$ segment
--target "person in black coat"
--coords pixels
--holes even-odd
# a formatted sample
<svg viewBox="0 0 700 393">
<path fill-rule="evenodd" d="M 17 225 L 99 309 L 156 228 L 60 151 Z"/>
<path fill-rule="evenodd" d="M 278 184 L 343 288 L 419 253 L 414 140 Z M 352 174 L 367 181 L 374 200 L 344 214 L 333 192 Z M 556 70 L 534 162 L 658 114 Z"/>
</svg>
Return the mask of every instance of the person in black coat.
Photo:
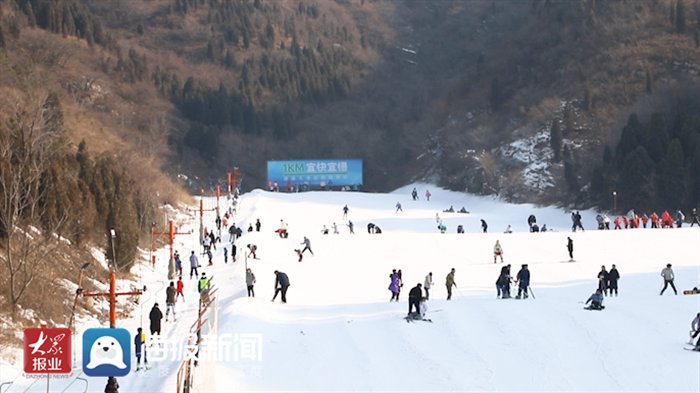
<svg viewBox="0 0 700 393">
<path fill-rule="evenodd" d="M 573 255 L 573 240 L 569 237 L 567 237 L 567 248 L 570 258 L 571 262 L 572 261 L 574 260 Z"/>
<path fill-rule="evenodd" d="M 487 233 L 488 226 L 485 220 L 483 219 L 481 219 L 481 226 L 483 233 Z"/>
<path fill-rule="evenodd" d="M 619 280 L 620 276 L 618 271 L 616 268 L 615 264 L 613 264 L 611 269 L 608 273 L 608 288 L 610 292 L 610 295 L 615 294 L 616 297 L 618 294 L 618 286 L 617 281 Z"/>
<path fill-rule="evenodd" d="M 523 264 L 521 268 L 516 277 L 516 281 L 518 284 L 518 294 L 515 299 L 525 298 L 526 300 L 528 297 L 528 290 L 530 278 L 530 273 L 528 269 L 528 264 Z"/>
<path fill-rule="evenodd" d="M 416 313 L 421 313 L 419 308 L 421 299 L 423 297 L 422 286 L 419 282 L 418 284 L 409 291 L 408 302 L 409 306 L 408 315 L 411 315 L 412 309 L 415 304 Z"/>
<path fill-rule="evenodd" d="M 603 267 L 602 265 L 601 270 L 598 274 L 599 285 L 598 288 L 601 292 L 602 293 L 607 296 L 608 288 L 609 273 L 607 271 L 604 265 Z"/>
<path fill-rule="evenodd" d="M 498 278 L 496 282 L 497 290 L 497 297 L 506 298 L 510 298 L 510 265 L 502 267 Z"/>
<path fill-rule="evenodd" d="M 155 335 L 156 333 L 160 336 L 161 328 L 161 322 L 163 315 L 161 311 L 158 306 L 158 303 L 155 303 L 149 315 L 151 335 Z"/>
<path fill-rule="evenodd" d="M 273 297 L 272 301 L 274 301 L 279 293 L 281 293 L 281 299 L 282 303 L 286 303 L 286 294 L 287 290 L 290 285 L 289 279 L 286 273 L 280 272 L 275 269 L 274 273 L 276 275 L 275 286 L 275 293 Z"/>
</svg>

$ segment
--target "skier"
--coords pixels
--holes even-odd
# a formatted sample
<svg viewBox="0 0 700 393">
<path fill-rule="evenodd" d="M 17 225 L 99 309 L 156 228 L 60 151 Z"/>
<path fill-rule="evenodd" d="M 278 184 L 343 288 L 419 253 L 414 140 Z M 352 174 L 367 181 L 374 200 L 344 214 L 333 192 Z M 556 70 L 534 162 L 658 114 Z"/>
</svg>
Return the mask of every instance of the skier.
<svg viewBox="0 0 700 393">
<path fill-rule="evenodd" d="M 516 284 L 518 284 L 518 294 L 515 299 L 520 299 L 522 295 L 523 299 L 528 299 L 528 292 L 530 277 L 530 273 L 528 269 L 528 264 L 523 264 L 520 271 L 516 274 Z"/>
<path fill-rule="evenodd" d="M 397 201 L 396 206 L 395 204 L 396 210 L 396 212 L 400 211 L 404 211 L 402 209 L 402 207 L 401 203 Z"/>
<path fill-rule="evenodd" d="M 142 354 L 144 359 L 144 368 L 148 367 L 147 357 L 146 354 L 146 350 L 144 346 L 145 342 L 145 335 L 141 327 L 139 327 L 136 334 L 134 338 L 134 346 L 135 350 L 134 350 L 137 361 L 137 366 L 136 371 L 139 371 L 141 368 L 140 363 Z"/>
<path fill-rule="evenodd" d="M 190 280 L 193 276 L 193 274 L 199 276 L 198 271 L 199 263 L 194 251 L 192 251 L 191 254 L 190 259 L 189 257 L 191 267 L 190 272 Z"/>
<path fill-rule="evenodd" d="M 494 264 L 496 263 L 497 257 L 500 257 L 501 263 L 505 262 L 503 260 L 503 251 L 500 243 L 499 240 L 497 240 L 494 246 L 494 251 L 493 249 L 494 257 Z"/>
<path fill-rule="evenodd" d="M 255 297 L 254 292 L 254 285 L 256 282 L 255 276 L 250 267 L 246 271 L 246 282 L 248 293 L 248 297 Z"/>
<path fill-rule="evenodd" d="M 581 222 L 582 218 L 579 211 L 575 212 L 577 213 L 572 212 L 572 216 L 573 226 L 572 230 L 575 232 L 577 228 L 579 228 L 583 231 L 584 229 Z"/>
<path fill-rule="evenodd" d="M 696 224 L 698 224 L 700 227 L 700 222 L 698 218 L 697 208 L 693 208 L 691 214 L 692 221 L 691 223 L 691 227 L 692 227 Z"/>
<path fill-rule="evenodd" d="M 183 294 L 184 284 L 181 277 L 180 275 L 176 284 L 176 300 L 180 297 L 182 297 L 184 303 L 184 292 Z"/>
<path fill-rule="evenodd" d="M 574 261 L 573 254 L 573 248 L 574 250 L 573 244 L 573 240 L 569 237 L 567 237 L 567 249 L 570 257 L 570 261 Z"/>
<path fill-rule="evenodd" d="M 346 204 L 343 208 L 343 219 L 347 219 L 349 209 L 347 205 Z"/>
<path fill-rule="evenodd" d="M 416 188 L 414 187 L 411 194 L 414 201 L 418 200 L 418 193 Z"/>
<path fill-rule="evenodd" d="M 674 284 L 674 275 L 673 271 L 671 267 L 672 265 L 670 263 L 666 265 L 666 268 L 662 269 L 661 274 L 664 280 L 664 286 L 659 295 L 663 295 L 664 291 L 668 288 L 669 283 L 677 296 L 677 291 Z"/>
<path fill-rule="evenodd" d="M 290 284 L 289 279 L 286 273 L 280 272 L 275 269 L 274 274 L 276 275 L 275 286 L 275 293 L 272 299 L 273 303 L 276 298 L 278 293 L 281 293 L 281 299 L 282 303 L 287 303 L 286 296 L 287 291 Z"/>
<path fill-rule="evenodd" d="M 452 268 L 450 272 L 446 277 L 447 298 L 447 300 L 451 300 L 452 292 L 452 287 L 456 287 L 456 284 L 454 280 L 455 272 L 455 268 Z"/>
<path fill-rule="evenodd" d="M 393 269 L 392 272 L 389 277 L 390 277 L 390 284 L 388 288 L 391 291 L 392 295 L 390 302 L 394 300 L 398 302 L 399 301 L 400 285 L 400 279 L 396 269 Z"/>
<path fill-rule="evenodd" d="M 427 201 L 430 201 L 430 198 L 432 195 L 429 190 L 426 189 L 425 196 Z"/>
<path fill-rule="evenodd" d="M 604 297 L 603 297 L 601 289 L 597 289 L 595 293 L 591 295 L 585 303 L 587 306 L 589 302 L 592 305 L 584 307 L 585 309 L 592 310 L 602 310 L 605 308 L 602 304 Z"/>
<path fill-rule="evenodd" d="M 419 282 L 416 286 L 409 291 L 408 302 L 409 306 L 408 315 L 410 316 L 413 308 L 415 305 L 416 313 L 420 314 L 420 301 L 423 296 L 422 291 L 422 286 Z"/>
<path fill-rule="evenodd" d="M 433 284 L 432 276 L 432 272 L 428 272 L 430 273 L 425 277 L 423 288 L 424 287 L 426 295 L 425 298 L 427 301 L 429 298 L 429 291 Z"/>
<path fill-rule="evenodd" d="M 255 227 L 256 231 L 256 232 L 260 232 L 261 227 L 261 223 L 259 219 L 260 218 L 256 219 Z"/>
<path fill-rule="evenodd" d="M 618 286 L 617 281 L 619 280 L 620 276 L 615 264 L 613 264 L 611 269 L 608 273 L 608 286 L 610 293 L 611 297 L 614 293 L 616 297 L 618 294 Z"/>
<path fill-rule="evenodd" d="M 481 219 L 481 226 L 483 233 L 487 233 L 487 230 L 488 226 L 485 220 L 483 219 Z"/>
<path fill-rule="evenodd" d="M 599 281 L 598 289 L 605 295 L 607 295 L 608 287 L 609 274 L 606 270 L 605 266 L 602 266 L 600 271 L 597 276 Z"/>
<path fill-rule="evenodd" d="M 213 264 L 213 255 L 211 249 L 208 249 L 206 253 L 208 258 L 208 266 L 212 266 Z"/>
<path fill-rule="evenodd" d="M 155 335 L 157 333 L 160 337 L 161 325 L 161 321 L 163 316 L 161 311 L 158 306 L 158 303 L 154 303 L 154 305 L 149 315 L 151 336 Z"/>
<path fill-rule="evenodd" d="M 354 225 L 352 221 L 348 221 L 348 224 L 347 225 L 349 229 L 350 233 L 350 234 L 354 234 Z"/>
<path fill-rule="evenodd" d="M 307 250 L 312 254 L 310 255 L 314 255 L 310 245 L 310 239 L 304 236 L 303 242 L 299 244 L 303 244 L 304 246 L 304 248 L 302 250 L 302 254 Z"/>
<path fill-rule="evenodd" d="M 175 283 L 171 280 L 170 285 L 166 288 L 166 314 L 165 319 L 167 323 L 168 319 L 168 316 L 171 310 L 173 314 L 173 320 L 176 321 L 175 307 L 176 293 Z"/>
</svg>

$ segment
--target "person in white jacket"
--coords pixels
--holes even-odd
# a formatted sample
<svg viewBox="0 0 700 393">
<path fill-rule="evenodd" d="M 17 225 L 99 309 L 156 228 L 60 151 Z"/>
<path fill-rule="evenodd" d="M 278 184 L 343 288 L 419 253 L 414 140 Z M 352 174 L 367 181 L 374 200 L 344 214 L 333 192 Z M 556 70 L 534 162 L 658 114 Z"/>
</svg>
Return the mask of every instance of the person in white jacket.
<svg viewBox="0 0 700 393">
<path fill-rule="evenodd" d="M 494 255 L 494 263 L 496 263 L 497 257 L 500 257 L 501 263 L 505 262 L 503 260 L 503 250 L 499 241 L 500 240 L 497 240 L 494 246 L 494 251 L 493 249 Z"/>
<path fill-rule="evenodd" d="M 423 287 L 425 290 L 426 295 L 425 298 L 427 301 L 429 298 L 429 291 L 432 286 L 433 283 L 432 278 L 432 272 L 431 272 L 427 275 L 426 275 Z"/>
<path fill-rule="evenodd" d="M 661 276 L 663 277 L 664 281 L 664 286 L 659 295 L 663 295 L 664 291 L 668 288 L 669 283 L 672 288 L 673 289 L 675 294 L 677 295 L 677 291 L 673 282 L 675 277 L 673 271 L 671 267 L 672 266 L 669 262 L 666 266 L 661 272 Z"/>
</svg>

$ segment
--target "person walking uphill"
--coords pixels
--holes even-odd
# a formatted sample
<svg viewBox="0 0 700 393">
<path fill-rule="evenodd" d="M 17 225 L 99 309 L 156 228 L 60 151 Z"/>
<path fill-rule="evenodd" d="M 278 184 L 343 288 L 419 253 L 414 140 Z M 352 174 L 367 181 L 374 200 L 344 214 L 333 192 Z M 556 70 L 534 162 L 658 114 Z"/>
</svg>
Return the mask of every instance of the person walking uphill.
<svg viewBox="0 0 700 393">
<path fill-rule="evenodd" d="M 408 315 L 410 316 L 415 305 L 416 313 L 420 313 L 420 304 L 422 296 L 422 288 L 420 282 L 416 286 L 409 291 L 408 302 L 409 306 Z"/>
<path fill-rule="evenodd" d="M 456 284 L 454 279 L 455 273 L 455 268 L 452 268 L 450 272 L 446 277 L 447 298 L 447 300 L 451 300 L 452 292 L 452 287 L 456 287 Z"/>
<path fill-rule="evenodd" d="M 673 282 L 675 277 L 672 269 L 672 265 L 670 263 L 666 265 L 666 268 L 662 269 L 661 274 L 664 280 L 664 286 L 659 295 L 663 295 L 663 294 L 669 285 L 669 283 L 677 296 L 677 291 Z"/>
<path fill-rule="evenodd" d="M 597 277 L 599 281 L 598 289 L 605 295 L 607 295 L 608 287 L 609 276 L 609 272 L 606 270 L 605 266 L 601 266 L 601 271 L 599 272 Z"/>
<path fill-rule="evenodd" d="M 248 297 L 255 297 L 254 292 L 254 284 L 256 283 L 256 279 L 254 274 L 251 269 L 252 268 L 248 268 L 246 271 L 246 282 L 248 293 Z"/>
<path fill-rule="evenodd" d="M 155 303 L 149 314 L 150 326 L 151 335 L 158 334 L 160 337 L 161 327 L 161 321 L 163 316 L 161 311 L 158 306 L 158 303 Z"/>
<path fill-rule="evenodd" d="M 528 269 L 528 264 L 523 264 L 520 271 L 516 274 L 516 283 L 518 283 L 518 293 L 515 299 L 521 299 L 519 298 L 528 299 L 528 290 L 530 278 L 530 273 Z"/>
<path fill-rule="evenodd" d="M 190 272 L 190 280 L 193 276 L 193 274 L 197 276 L 199 276 L 198 271 L 199 264 L 197 256 L 196 256 L 194 251 L 193 250 L 189 258 L 191 267 Z"/>
<path fill-rule="evenodd" d="M 275 269 L 274 274 L 276 275 L 275 286 L 275 293 L 272 300 L 274 302 L 278 294 L 281 293 L 281 299 L 282 303 L 287 303 L 286 295 L 288 288 L 290 285 L 289 279 L 286 273 L 280 272 Z"/>
</svg>

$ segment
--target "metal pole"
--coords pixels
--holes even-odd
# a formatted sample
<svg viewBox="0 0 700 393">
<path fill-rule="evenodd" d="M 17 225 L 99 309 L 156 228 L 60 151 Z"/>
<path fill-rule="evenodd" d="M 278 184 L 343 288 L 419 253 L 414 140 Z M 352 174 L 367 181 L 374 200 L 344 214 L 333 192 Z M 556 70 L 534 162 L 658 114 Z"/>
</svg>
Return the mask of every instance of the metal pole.
<svg viewBox="0 0 700 393">
<path fill-rule="evenodd" d="M 175 233 L 174 224 L 173 220 L 169 220 L 169 241 L 170 255 L 168 269 L 168 279 L 172 281 L 175 277 L 175 273 L 174 252 L 173 248 L 174 244 L 174 237 Z"/>
<path fill-rule="evenodd" d="M 613 198 L 613 216 L 616 216 L 616 195 L 617 195 L 616 191 L 614 191 L 612 192 Z"/>
<path fill-rule="evenodd" d="M 112 248 L 113 260 L 113 268 L 114 270 L 118 270 L 117 265 L 115 249 L 114 244 L 114 238 L 116 237 L 116 233 L 114 229 L 110 229 L 110 236 Z"/>
</svg>

